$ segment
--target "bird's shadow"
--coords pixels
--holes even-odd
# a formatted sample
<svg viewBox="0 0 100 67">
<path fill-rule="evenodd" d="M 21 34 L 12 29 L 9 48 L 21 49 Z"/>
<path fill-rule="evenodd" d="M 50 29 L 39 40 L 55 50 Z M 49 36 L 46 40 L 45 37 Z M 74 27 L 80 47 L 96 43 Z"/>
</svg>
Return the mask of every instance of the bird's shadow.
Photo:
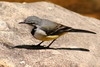
<svg viewBox="0 0 100 67">
<path fill-rule="evenodd" d="M 59 50 L 72 50 L 81 51 L 85 51 L 89 52 L 90 50 L 89 49 L 81 48 L 55 48 L 42 46 L 34 45 L 19 45 L 11 47 L 14 48 L 24 49 L 35 50 L 41 50 L 46 49 Z"/>
</svg>

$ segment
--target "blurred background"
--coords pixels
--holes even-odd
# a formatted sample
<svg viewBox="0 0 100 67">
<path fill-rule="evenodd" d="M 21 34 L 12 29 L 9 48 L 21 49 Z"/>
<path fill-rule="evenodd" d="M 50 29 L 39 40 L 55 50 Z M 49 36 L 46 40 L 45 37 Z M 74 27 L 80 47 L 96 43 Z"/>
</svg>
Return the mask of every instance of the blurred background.
<svg viewBox="0 0 100 67">
<path fill-rule="evenodd" d="M 94 17 L 98 19 L 100 19 L 100 0 L 0 0 L 1 1 L 15 2 L 28 2 L 29 3 L 34 2 L 45 1 L 54 3 L 59 5 L 63 7 L 73 11 L 81 14 L 87 16 Z"/>
</svg>

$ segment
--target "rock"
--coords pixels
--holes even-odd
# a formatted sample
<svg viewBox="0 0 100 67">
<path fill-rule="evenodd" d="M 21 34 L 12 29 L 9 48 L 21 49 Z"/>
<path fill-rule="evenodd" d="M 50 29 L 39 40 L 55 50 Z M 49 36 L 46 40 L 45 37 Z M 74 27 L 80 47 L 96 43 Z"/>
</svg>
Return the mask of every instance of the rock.
<svg viewBox="0 0 100 67">
<path fill-rule="evenodd" d="M 94 19 L 96 18 L 87 17 L 83 16 L 69 10 L 63 8 L 54 4 L 46 2 L 27 3 L 16 3 L 4 2 L 0 2 L 0 43 L 0 66 L 3 67 L 100 67 L 100 50 L 99 52 L 100 46 L 100 20 Z M 33 15 L 41 18 L 46 19 L 69 26 L 74 27 L 72 28 L 77 28 L 89 30 L 96 32 L 97 34 L 76 33 L 72 33 L 66 34 L 55 41 L 48 49 L 41 46 L 40 48 L 36 48 L 36 45 L 41 41 L 36 40 L 30 33 L 30 26 L 26 25 L 23 25 L 19 24 L 19 22 L 24 20 L 25 18 L 29 16 L 33 16 Z M 47 46 L 50 42 L 50 41 L 42 44 L 42 45 Z M 11 48 L 15 46 L 17 47 L 15 48 Z M 34 45 L 33 47 L 31 46 Z"/>
<path fill-rule="evenodd" d="M 0 21 L 0 30 L 5 30 L 9 29 L 6 23 L 7 22 L 5 22 L 1 20 Z"/>
</svg>

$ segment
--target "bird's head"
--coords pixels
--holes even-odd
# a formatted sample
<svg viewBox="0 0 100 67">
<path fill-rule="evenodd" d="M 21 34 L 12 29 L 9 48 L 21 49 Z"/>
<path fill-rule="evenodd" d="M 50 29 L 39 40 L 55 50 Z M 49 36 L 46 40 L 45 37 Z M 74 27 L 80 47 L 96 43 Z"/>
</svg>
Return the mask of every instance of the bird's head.
<svg viewBox="0 0 100 67">
<path fill-rule="evenodd" d="M 21 24 L 27 24 L 33 26 L 39 25 L 37 24 L 42 21 L 41 20 L 41 19 L 35 16 L 30 16 L 28 17 L 24 20 L 25 21 L 18 23 Z"/>
</svg>

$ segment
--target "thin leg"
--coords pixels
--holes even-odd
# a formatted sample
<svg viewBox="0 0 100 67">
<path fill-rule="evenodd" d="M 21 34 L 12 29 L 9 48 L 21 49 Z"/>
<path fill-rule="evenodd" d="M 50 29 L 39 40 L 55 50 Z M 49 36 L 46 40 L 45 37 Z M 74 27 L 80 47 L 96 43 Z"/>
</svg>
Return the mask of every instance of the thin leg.
<svg viewBox="0 0 100 67">
<path fill-rule="evenodd" d="M 43 42 L 41 42 L 36 46 L 40 46 L 44 41 L 41 41 Z"/>
<path fill-rule="evenodd" d="M 49 48 L 51 45 L 56 39 L 54 39 L 47 47 Z"/>
</svg>

